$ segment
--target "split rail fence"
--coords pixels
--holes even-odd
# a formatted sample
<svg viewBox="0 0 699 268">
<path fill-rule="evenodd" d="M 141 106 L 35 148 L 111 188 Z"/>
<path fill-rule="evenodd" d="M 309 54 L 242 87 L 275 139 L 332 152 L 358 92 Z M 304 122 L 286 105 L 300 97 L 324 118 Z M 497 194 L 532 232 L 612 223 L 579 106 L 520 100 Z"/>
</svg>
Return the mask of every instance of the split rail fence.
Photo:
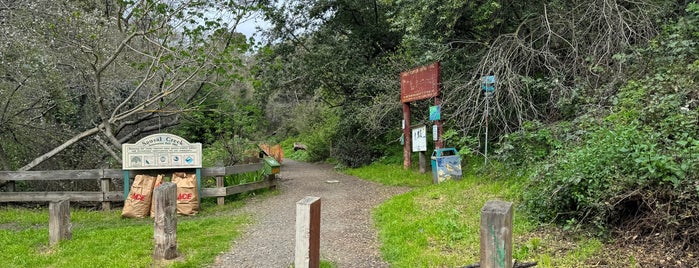
<svg viewBox="0 0 699 268">
<path fill-rule="evenodd" d="M 0 180 L 7 181 L 5 192 L 0 192 L 0 202 L 49 202 L 63 199 L 67 199 L 73 202 L 102 202 L 102 209 L 107 210 L 112 209 L 112 202 L 124 202 L 124 191 L 116 191 L 112 181 L 116 179 L 123 179 L 123 169 L 94 169 L 92 170 L 62 170 L 40 171 L 0 171 Z M 202 197 L 217 197 L 217 204 L 223 205 L 225 196 L 266 188 L 275 188 L 277 180 L 274 174 L 266 176 L 263 180 L 239 185 L 225 186 L 224 176 L 243 173 L 264 171 L 264 163 L 257 163 L 223 167 L 217 167 L 201 168 L 202 181 L 206 178 L 216 177 L 216 188 L 202 188 L 200 192 Z M 15 181 L 57 181 L 59 180 L 98 180 L 100 184 L 100 191 L 51 191 L 35 192 L 15 191 Z M 137 175 L 133 173 L 128 177 L 132 179 Z"/>
</svg>

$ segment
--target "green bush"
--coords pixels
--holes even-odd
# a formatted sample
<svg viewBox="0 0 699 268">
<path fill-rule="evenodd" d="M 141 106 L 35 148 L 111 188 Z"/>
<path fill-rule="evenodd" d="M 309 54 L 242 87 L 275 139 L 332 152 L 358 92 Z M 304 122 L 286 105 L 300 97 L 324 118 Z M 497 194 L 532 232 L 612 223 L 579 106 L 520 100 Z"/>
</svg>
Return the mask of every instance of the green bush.
<svg viewBox="0 0 699 268">
<path fill-rule="evenodd" d="M 580 141 L 563 142 L 564 146 L 552 153 L 547 163 L 538 168 L 524 194 L 524 202 L 531 215 L 541 220 L 570 224 L 593 224 L 603 229 L 616 225 L 642 232 L 663 234 L 664 238 L 693 247 L 699 242 L 696 238 L 678 240 L 680 234 L 699 234 L 699 228 L 694 223 L 699 221 L 699 178 L 695 172 L 699 167 L 699 86 L 696 82 L 699 78 L 699 21 L 699 5 L 693 3 L 688 6 L 687 15 L 665 26 L 661 35 L 635 54 L 644 65 L 632 68 L 640 78 L 628 81 L 611 100 L 614 105 L 585 119 L 578 118 L 577 130 L 570 130 Z M 536 144 L 547 144 L 537 132 L 537 137 L 521 136 L 518 140 Z M 527 147 L 520 144 L 519 150 L 536 155 L 541 147 Z"/>
</svg>

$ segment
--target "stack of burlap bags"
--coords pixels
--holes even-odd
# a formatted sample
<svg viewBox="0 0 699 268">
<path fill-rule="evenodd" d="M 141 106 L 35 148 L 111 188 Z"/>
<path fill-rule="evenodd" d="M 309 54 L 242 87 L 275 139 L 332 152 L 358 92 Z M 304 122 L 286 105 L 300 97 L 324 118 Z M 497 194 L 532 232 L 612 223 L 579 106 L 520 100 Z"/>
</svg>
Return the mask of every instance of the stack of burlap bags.
<svg viewBox="0 0 699 268">
<path fill-rule="evenodd" d="M 153 199 L 153 193 L 154 189 L 163 183 L 163 175 L 152 176 L 148 175 L 136 175 L 133 185 L 131 186 L 129 194 L 125 202 L 121 217 L 136 218 L 143 218 L 149 216 L 154 217 L 155 213 L 155 205 Z M 196 178 L 196 174 L 187 174 L 184 172 L 174 172 L 171 181 L 177 185 L 177 213 L 184 215 L 195 215 L 199 209 L 198 194 Z"/>
</svg>

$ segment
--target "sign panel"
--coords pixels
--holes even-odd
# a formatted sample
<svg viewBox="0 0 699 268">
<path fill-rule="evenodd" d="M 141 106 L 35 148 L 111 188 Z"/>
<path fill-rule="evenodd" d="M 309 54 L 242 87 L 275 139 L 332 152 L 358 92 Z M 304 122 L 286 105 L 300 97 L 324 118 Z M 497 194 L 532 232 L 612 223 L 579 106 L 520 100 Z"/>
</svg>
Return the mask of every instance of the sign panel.
<svg viewBox="0 0 699 268">
<path fill-rule="evenodd" d="M 437 106 L 430 106 L 429 109 L 429 120 L 432 121 L 436 121 L 441 119 L 441 106 L 439 105 L 435 105 Z"/>
<path fill-rule="evenodd" d="M 123 165 L 122 169 L 127 170 L 166 169 L 191 168 L 202 168 L 202 145 L 199 143 L 190 143 L 184 139 L 178 136 L 170 134 L 161 133 L 145 137 L 134 144 L 122 144 L 122 159 Z"/>
<path fill-rule="evenodd" d="M 422 152 L 427 151 L 427 131 L 426 126 L 421 126 L 423 127 L 413 128 L 412 131 L 412 151 L 415 152 Z"/>
<path fill-rule="evenodd" d="M 484 76 L 483 78 L 482 76 L 481 90 L 487 93 L 489 92 L 491 93 L 495 90 L 495 86 L 496 80 L 495 76 Z"/>
<path fill-rule="evenodd" d="M 434 141 L 438 141 L 439 140 L 438 133 L 438 127 L 437 125 L 433 125 L 432 131 L 433 135 L 433 139 Z"/>
<path fill-rule="evenodd" d="M 436 62 L 426 66 L 419 67 L 405 72 L 400 73 L 401 95 L 401 102 L 405 103 L 434 97 L 439 95 L 439 83 L 440 63 Z"/>
</svg>

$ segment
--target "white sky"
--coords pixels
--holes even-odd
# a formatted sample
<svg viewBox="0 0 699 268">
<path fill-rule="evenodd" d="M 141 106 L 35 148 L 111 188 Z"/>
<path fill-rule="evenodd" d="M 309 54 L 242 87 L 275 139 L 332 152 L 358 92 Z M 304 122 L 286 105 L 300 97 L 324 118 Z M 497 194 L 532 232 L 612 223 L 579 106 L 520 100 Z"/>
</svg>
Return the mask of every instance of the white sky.
<svg viewBox="0 0 699 268">
<path fill-rule="evenodd" d="M 261 36 L 257 29 L 258 28 L 266 29 L 270 27 L 270 23 L 264 20 L 258 15 L 245 20 L 237 27 L 236 31 L 242 33 L 249 38 L 250 37 L 255 37 L 256 42 L 260 41 Z"/>
</svg>

